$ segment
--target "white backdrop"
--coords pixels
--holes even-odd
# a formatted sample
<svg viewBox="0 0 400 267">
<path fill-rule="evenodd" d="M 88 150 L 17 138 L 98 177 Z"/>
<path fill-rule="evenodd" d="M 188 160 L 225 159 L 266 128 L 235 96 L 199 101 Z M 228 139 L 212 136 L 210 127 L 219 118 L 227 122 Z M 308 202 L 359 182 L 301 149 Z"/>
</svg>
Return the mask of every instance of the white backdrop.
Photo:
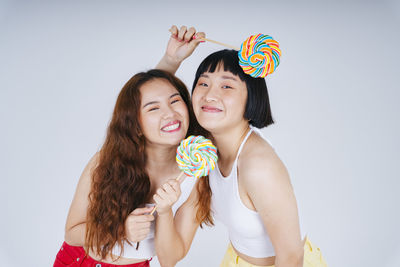
<svg viewBox="0 0 400 267">
<path fill-rule="evenodd" d="M 366 266 L 400 266 L 399 163 L 399 67 L 399 24 L 400 5 L 393 1 L 257 1 L 133 1 L 8 1 L 0 0 L 0 165 L 1 171 L 0 198 L 2 205 L 0 224 L 0 266 L 51 266 L 63 239 L 66 216 L 80 174 L 88 160 L 101 146 L 117 95 L 124 83 L 136 72 L 153 68 L 163 54 L 169 35 L 168 29 L 172 24 L 193 26 L 207 33 L 209 38 L 239 46 L 248 35 L 260 32 L 271 35 L 279 41 L 283 52 L 280 65 L 276 73 L 267 78 L 274 117 L 276 124 L 263 130 L 288 168 L 299 204 L 302 227 L 312 240 L 320 246 L 330 266 L 343 267 Z M 228 243 L 224 227 L 218 224 L 213 228 L 199 230 L 188 255 L 178 266 L 218 266 Z M 183 64 L 177 74 L 190 88 L 197 67 L 201 60 L 210 53 L 224 47 L 204 42 L 189 60 Z"/>
</svg>

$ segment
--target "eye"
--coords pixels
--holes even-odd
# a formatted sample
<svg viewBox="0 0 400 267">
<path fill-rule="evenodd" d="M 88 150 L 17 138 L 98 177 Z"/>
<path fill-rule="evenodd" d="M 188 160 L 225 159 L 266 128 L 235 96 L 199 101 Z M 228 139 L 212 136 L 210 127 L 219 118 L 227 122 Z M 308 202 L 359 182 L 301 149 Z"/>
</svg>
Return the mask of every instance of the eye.
<svg viewBox="0 0 400 267">
<path fill-rule="evenodd" d="M 228 85 L 225 85 L 221 87 L 224 89 L 232 89 L 234 88 Z"/>
<path fill-rule="evenodd" d="M 171 104 L 173 104 L 180 101 L 180 99 L 176 99 L 172 101 Z"/>
<path fill-rule="evenodd" d="M 148 110 L 149 112 L 154 111 L 160 109 L 158 107 L 154 107 Z"/>
<path fill-rule="evenodd" d="M 199 82 L 198 86 L 201 86 L 208 87 L 208 84 L 207 84 L 203 82 Z"/>
</svg>

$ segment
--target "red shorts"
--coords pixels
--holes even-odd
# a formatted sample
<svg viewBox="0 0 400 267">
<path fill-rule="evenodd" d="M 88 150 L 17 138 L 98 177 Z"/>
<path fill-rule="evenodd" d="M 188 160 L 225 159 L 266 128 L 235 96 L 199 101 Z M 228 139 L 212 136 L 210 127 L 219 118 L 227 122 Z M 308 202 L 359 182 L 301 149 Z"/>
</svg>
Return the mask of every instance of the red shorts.
<svg viewBox="0 0 400 267">
<path fill-rule="evenodd" d="M 63 267 L 67 266 L 72 267 L 79 267 L 77 266 L 86 267 L 150 267 L 149 260 L 137 263 L 124 265 L 116 265 L 97 261 L 86 254 L 85 250 L 81 247 L 75 246 L 71 246 L 64 242 L 56 257 L 53 267 Z"/>
</svg>

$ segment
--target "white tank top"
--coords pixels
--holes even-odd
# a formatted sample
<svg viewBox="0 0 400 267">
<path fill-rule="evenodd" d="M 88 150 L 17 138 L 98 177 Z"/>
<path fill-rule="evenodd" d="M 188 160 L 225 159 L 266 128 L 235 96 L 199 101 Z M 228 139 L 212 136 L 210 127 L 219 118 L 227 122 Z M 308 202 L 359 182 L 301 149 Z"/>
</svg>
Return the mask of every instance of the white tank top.
<svg viewBox="0 0 400 267">
<path fill-rule="evenodd" d="M 155 223 L 155 219 L 151 224 L 150 232 L 146 238 L 140 242 L 139 248 L 140 249 L 136 250 L 136 243 L 132 243 L 133 247 L 126 242 L 124 242 L 124 251 L 121 256 L 125 258 L 146 259 L 150 259 L 156 255 L 154 241 Z M 191 177 L 186 177 L 184 181 L 181 184 L 181 195 L 177 202 L 172 206 L 172 210 L 174 215 L 179 208 L 188 198 L 197 180 Z M 117 245 L 112 249 L 112 254 L 119 256 L 121 252 L 121 247 Z M 146 204 L 146 206 L 154 206 L 154 204 Z M 157 216 L 157 212 L 155 212 L 153 216 Z"/>
<path fill-rule="evenodd" d="M 275 251 L 262 221 L 258 213 L 246 207 L 240 199 L 238 188 L 237 171 L 237 163 L 239 155 L 244 145 L 251 133 L 255 130 L 262 137 L 258 129 L 251 128 L 240 146 L 230 174 L 225 178 L 221 173 L 217 164 L 215 169 L 209 173 L 209 181 L 212 193 L 211 209 L 215 218 L 222 222 L 228 229 L 230 241 L 235 249 L 240 252 L 251 257 L 258 258 L 270 257 L 275 255 Z"/>
</svg>

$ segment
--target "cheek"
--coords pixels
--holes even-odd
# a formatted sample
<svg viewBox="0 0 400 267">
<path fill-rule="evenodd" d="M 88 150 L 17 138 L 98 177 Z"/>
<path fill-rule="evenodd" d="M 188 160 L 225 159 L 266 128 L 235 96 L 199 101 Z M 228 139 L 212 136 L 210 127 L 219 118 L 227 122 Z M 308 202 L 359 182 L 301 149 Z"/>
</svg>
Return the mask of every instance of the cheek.
<svg viewBox="0 0 400 267">
<path fill-rule="evenodd" d="M 224 99 L 224 103 L 226 107 L 230 112 L 228 113 L 234 114 L 239 117 L 243 117 L 246 107 L 247 97 L 247 93 L 246 95 L 240 94 L 241 95 L 236 95 L 232 97 L 227 97 Z"/>
<path fill-rule="evenodd" d="M 152 116 L 149 114 L 145 114 L 140 116 L 140 126 L 144 135 L 147 136 L 153 132 L 154 132 L 154 128 L 158 128 L 158 123 L 155 117 L 156 116 Z"/>
<path fill-rule="evenodd" d="M 185 103 L 184 105 L 184 102 L 182 102 L 183 104 L 179 106 L 179 112 L 183 118 L 183 119 L 186 123 L 187 125 L 189 121 L 189 112 L 187 107 Z"/>
<path fill-rule="evenodd" d="M 194 90 L 192 96 L 192 105 L 194 110 L 196 110 L 199 105 L 199 102 L 201 98 L 199 91 L 200 90 Z"/>
</svg>

